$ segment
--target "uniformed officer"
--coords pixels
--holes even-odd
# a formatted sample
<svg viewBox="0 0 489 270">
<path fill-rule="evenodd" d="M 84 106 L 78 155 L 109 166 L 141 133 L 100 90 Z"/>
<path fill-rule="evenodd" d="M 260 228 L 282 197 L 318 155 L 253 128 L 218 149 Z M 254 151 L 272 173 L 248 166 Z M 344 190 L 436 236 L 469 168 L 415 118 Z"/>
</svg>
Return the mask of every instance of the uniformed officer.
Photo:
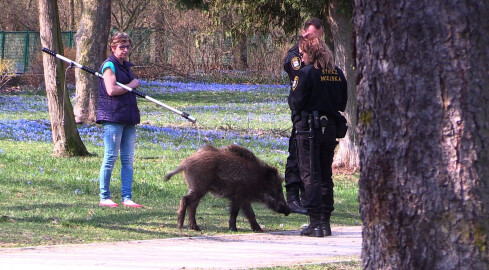
<svg viewBox="0 0 489 270">
<path fill-rule="evenodd" d="M 285 177 L 286 197 L 288 205 L 292 212 L 303 214 L 307 214 L 306 210 L 302 205 L 300 198 L 299 191 L 304 191 L 304 186 L 300 177 L 299 168 L 297 158 L 297 153 L 295 135 L 296 131 L 294 126 L 293 126 L 291 135 L 289 141 L 289 153 L 285 170 Z M 284 61 L 284 70 L 289 76 L 291 84 L 298 71 L 303 65 L 301 57 L 299 53 L 298 41 L 288 52 Z M 305 22 L 302 32 L 302 36 L 309 34 L 313 34 L 321 38 L 323 34 L 323 28 L 322 21 L 317 18 L 311 18 Z"/>
<path fill-rule="evenodd" d="M 305 197 L 302 203 L 307 210 L 310 220 L 309 226 L 301 231 L 301 235 L 321 237 L 331 235 L 330 220 L 331 213 L 334 209 L 332 170 L 332 165 L 337 134 L 337 125 L 345 120 L 339 111 L 345 111 L 347 99 L 347 82 L 341 69 L 335 66 L 333 55 L 327 46 L 317 36 L 308 34 L 299 40 L 299 49 L 305 66 L 299 69 L 293 80 L 289 100 L 289 105 L 293 113 L 294 126 L 297 131 L 297 145 L 300 173 L 305 189 Z"/>
</svg>

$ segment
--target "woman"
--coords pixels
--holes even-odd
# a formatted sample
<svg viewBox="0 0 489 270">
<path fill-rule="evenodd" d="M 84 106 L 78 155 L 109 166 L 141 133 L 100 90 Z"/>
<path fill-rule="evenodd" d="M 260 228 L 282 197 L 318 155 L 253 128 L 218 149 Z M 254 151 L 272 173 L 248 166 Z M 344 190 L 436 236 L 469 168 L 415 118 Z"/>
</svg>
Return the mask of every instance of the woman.
<svg viewBox="0 0 489 270">
<path fill-rule="evenodd" d="M 345 118 L 338 111 L 345 111 L 347 99 L 347 84 L 341 68 L 335 67 L 333 55 L 326 45 L 316 35 L 308 34 L 299 40 L 299 49 L 305 66 L 299 70 L 293 81 L 289 98 L 290 109 L 294 112 L 294 126 L 297 131 L 297 144 L 300 174 L 305 188 L 305 199 L 302 204 L 307 210 L 310 220 L 310 225 L 302 231 L 300 235 L 320 237 L 331 235 L 330 220 L 331 213 L 334 209 L 332 170 L 334 151 L 336 144 L 337 123 Z"/>
<path fill-rule="evenodd" d="M 100 184 L 100 206 L 115 207 L 120 206 L 111 199 L 110 184 L 112 171 L 120 151 L 121 165 L 121 171 L 120 175 L 121 179 L 122 205 L 137 208 L 142 206 L 132 201 L 133 166 L 136 132 L 136 126 L 140 121 L 140 115 L 135 94 L 124 89 L 115 83 L 118 82 L 126 85 L 134 89 L 140 86 L 139 81 L 134 76 L 130 69 L 134 65 L 126 61 L 132 44 L 132 41 L 126 33 L 115 33 L 110 40 L 110 46 L 111 54 L 107 60 L 102 64 L 101 71 L 104 78 L 99 80 L 99 93 L 97 115 L 97 123 L 102 124 L 104 131 L 104 156 L 99 176 Z"/>
</svg>

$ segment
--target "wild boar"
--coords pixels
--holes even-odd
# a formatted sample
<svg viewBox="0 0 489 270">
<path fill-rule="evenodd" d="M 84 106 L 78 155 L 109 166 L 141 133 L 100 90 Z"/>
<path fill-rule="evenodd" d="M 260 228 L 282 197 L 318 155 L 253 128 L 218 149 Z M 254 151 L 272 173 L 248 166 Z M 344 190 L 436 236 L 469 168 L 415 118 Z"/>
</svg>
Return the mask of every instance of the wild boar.
<svg viewBox="0 0 489 270">
<path fill-rule="evenodd" d="M 172 176 L 183 171 L 188 190 L 188 194 L 182 197 L 178 211 L 178 226 L 182 229 L 187 209 L 190 228 L 200 230 L 195 217 L 197 207 L 201 198 L 209 192 L 219 197 L 224 197 L 230 200 L 229 230 L 237 231 L 236 222 L 238 212 L 242 209 L 251 226 L 253 231 L 262 232 L 261 226 L 257 223 L 251 203 L 256 202 L 264 203 L 268 207 L 277 212 L 287 215 L 291 212 L 284 198 L 282 186 L 283 178 L 279 175 L 278 170 L 257 158 L 252 152 L 245 148 L 237 145 L 230 145 L 224 148 L 216 148 L 207 144 L 189 157 L 183 160 L 177 168 L 165 176 L 165 181 L 169 180 Z"/>
</svg>

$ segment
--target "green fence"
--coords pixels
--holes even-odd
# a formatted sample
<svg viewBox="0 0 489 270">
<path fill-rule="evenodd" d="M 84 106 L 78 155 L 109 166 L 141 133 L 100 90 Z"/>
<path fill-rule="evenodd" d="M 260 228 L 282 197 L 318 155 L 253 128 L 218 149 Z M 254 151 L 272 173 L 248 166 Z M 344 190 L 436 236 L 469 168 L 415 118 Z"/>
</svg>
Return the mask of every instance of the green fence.
<svg viewBox="0 0 489 270">
<path fill-rule="evenodd" d="M 42 68 L 36 67 L 32 67 L 32 61 L 36 58 L 40 57 L 42 48 L 40 40 L 40 33 L 32 31 L 14 32 L 4 31 L 0 31 L 0 59 L 9 59 L 14 61 L 15 65 L 15 70 L 17 74 L 22 74 L 28 72 L 41 72 Z M 154 29 L 138 29 L 130 31 L 130 35 L 137 46 L 131 53 L 131 61 L 134 61 L 141 65 L 142 64 L 154 61 L 154 56 L 150 55 L 154 46 Z M 72 48 L 76 47 L 75 42 L 75 36 L 76 32 L 72 31 L 62 32 L 62 39 L 64 48 Z M 38 61 L 34 63 L 40 63 Z"/>
<path fill-rule="evenodd" d="M 30 64 L 35 54 L 41 51 L 40 33 L 31 31 L 17 32 L 0 31 L 0 59 L 9 59 L 14 61 L 16 73 L 22 74 L 31 70 Z M 64 47 L 74 47 L 75 44 L 74 39 L 75 32 L 62 32 L 62 38 Z"/>
</svg>

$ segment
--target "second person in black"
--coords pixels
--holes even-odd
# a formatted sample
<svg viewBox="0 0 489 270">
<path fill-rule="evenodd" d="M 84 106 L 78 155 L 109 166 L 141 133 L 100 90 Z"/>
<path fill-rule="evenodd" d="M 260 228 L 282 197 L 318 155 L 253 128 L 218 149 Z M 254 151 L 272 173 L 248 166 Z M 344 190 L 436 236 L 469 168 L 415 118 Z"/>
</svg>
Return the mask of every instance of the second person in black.
<svg viewBox="0 0 489 270">
<path fill-rule="evenodd" d="M 336 144 L 337 121 L 343 118 L 339 111 L 345 111 L 347 99 L 347 82 L 341 69 L 335 66 L 333 55 L 324 42 L 314 35 L 305 35 L 299 42 L 299 49 L 305 66 L 298 70 L 297 76 L 293 78 L 289 100 L 289 106 L 293 113 L 294 126 L 297 131 L 297 145 L 300 173 L 305 189 L 305 198 L 303 204 L 310 219 L 310 225 L 302 231 L 301 235 L 321 237 L 331 235 L 330 222 L 330 216 L 334 209 L 332 170 L 332 165 Z"/>
</svg>

